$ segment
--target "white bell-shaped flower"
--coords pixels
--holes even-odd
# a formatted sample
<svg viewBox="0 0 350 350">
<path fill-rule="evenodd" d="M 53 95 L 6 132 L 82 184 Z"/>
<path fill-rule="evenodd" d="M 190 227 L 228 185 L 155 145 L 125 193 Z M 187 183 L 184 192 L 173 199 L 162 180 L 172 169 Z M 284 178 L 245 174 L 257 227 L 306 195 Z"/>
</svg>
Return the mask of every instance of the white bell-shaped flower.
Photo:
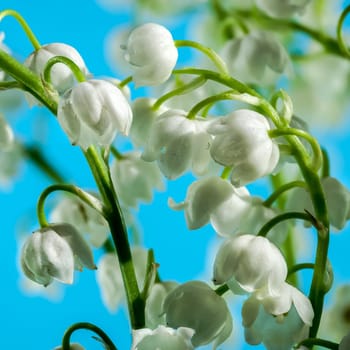
<svg viewBox="0 0 350 350">
<path fill-rule="evenodd" d="M 333 177 L 326 177 L 320 180 L 324 191 L 327 204 L 330 223 L 333 228 L 337 230 L 343 229 L 350 217 L 350 192 L 343 184 Z M 309 192 L 303 188 L 295 188 L 289 197 L 286 208 L 291 211 L 304 211 L 305 209 L 315 216 L 315 213 Z"/>
<path fill-rule="evenodd" d="M 60 98 L 58 106 L 58 120 L 61 126 L 67 134 L 73 145 L 77 144 L 85 150 L 91 145 L 109 146 L 113 141 L 118 131 L 127 136 L 131 125 L 132 119 L 132 113 L 128 102 L 121 90 L 107 80 L 90 80 L 78 84 L 68 91 Z"/>
<path fill-rule="evenodd" d="M 115 312 L 120 305 L 125 300 L 124 287 L 123 281 L 117 256 L 113 253 L 107 253 L 99 260 L 96 276 L 101 293 L 102 299 L 104 303 L 110 312 Z M 137 281 L 140 288 L 141 288 L 146 274 L 147 260 L 148 254 L 146 250 L 139 247 L 132 247 L 132 255 Z"/>
<path fill-rule="evenodd" d="M 176 64 L 178 56 L 178 52 L 171 34 L 165 27 L 154 23 L 146 23 L 136 28 L 131 32 L 125 45 L 125 52 L 124 56 L 126 61 L 130 64 L 133 71 L 133 80 L 136 86 L 158 85 L 166 81 L 170 76 Z"/>
<path fill-rule="evenodd" d="M 176 288 L 169 293 L 164 302 L 163 310 L 166 316 L 167 325 L 174 328 L 183 327 L 188 327 L 194 330 L 195 332 L 191 340 L 195 347 L 207 344 L 213 342 L 213 350 L 231 335 L 232 327 L 232 320 L 230 312 L 225 301 L 221 296 L 217 295 L 213 289 L 205 283 L 200 281 L 192 281 L 181 285 Z"/>
<path fill-rule="evenodd" d="M 24 65 L 41 77 L 45 67 L 50 58 L 57 56 L 63 56 L 68 58 L 74 62 L 86 77 L 88 74 L 88 70 L 82 58 L 76 49 L 64 43 L 52 43 L 50 44 L 44 45 L 34 52 L 25 60 Z M 61 94 L 72 87 L 76 81 L 73 73 L 68 66 L 62 63 L 56 63 L 51 70 L 51 82 L 55 89 Z"/>
<path fill-rule="evenodd" d="M 93 259 L 92 251 L 80 234 L 74 227 L 68 224 L 55 224 L 41 229 L 33 233 L 22 247 L 21 258 L 21 264 L 23 271 L 28 278 L 36 282 L 45 286 L 51 283 L 53 278 L 64 283 L 71 284 L 73 281 L 74 269 L 81 271 L 84 266 L 90 269 L 96 269 Z"/>
<path fill-rule="evenodd" d="M 154 189 L 163 190 L 164 188 L 163 179 L 158 166 L 154 163 L 147 162 L 140 158 L 140 152 L 129 152 L 124 154 L 122 159 L 115 159 L 111 166 L 111 175 L 113 183 L 122 204 L 132 207 L 137 207 L 140 201 L 147 202 L 147 203 L 152 201 Z"/>
<path fill-rule="evenodd" d="M 213 159 L 218 163 L 224 166 L 233 168 L 231 176 L 231 182 L 236 186 L 242 186 L 266 175 L 271 174 L 278 162 L 279 158 L 279 151 L 278 147 L 269 136 L 270 125 L 264 116 L 251 110 L 241 109 L 233 112 L 212 122 L 207 131 L 215 137 L 210 149 L 210 153 Z"/>
<path fill-rule="evenodd" d="M 279 17 L 283 18 L 290 17 L 296 14 L 302 15 L 305 11 L 306 7 L 312 0 L 286 0 L 280 1 L 282 0 L 255 0 L 258 7 L 267 14 L 272 17 Z"/>
<path fill-rule="evenodd" d="M 14 134 L 12 129 L 2 114 L 0 114 L 0 147 L 2 151 L 7 151 L 5 150 L 10 149 L 14 142 Z"/>
<path fill-rule="evenodd" d="M 282 74 L 289 74 L 291 65 L 287 51 L 271 33 L 263 32 L 252 32 L 242 37 L 233 39 L 226 42 L 221 54 L 231 74 L 237 79 L 250 83 L 267 84 L 274 84 Z"/>
<path fill-rule="evenodd" d="M 153 330 L 146 328 L 135 330 L 133 330 L 133 341 L 131 349 L 132 350 L 192 350 L 193 348 L 190 340 L 193 335 L 194 331 L 192 329 L 185 327 L 179 327 L 178 329 L 174 329 L 161 325 Z"/>
<path fill-rule="evenodd" d="M 176 179 L 186 171 L 190 169 L 197 175 L 203 175 L 208 169 L 211 158 L 210 159 L 209 148 L 212 141 L 212 136 L 208 134 L 206 130 L 209 122 L 204 119 L 190 119 L 186 118 L 186 112 L 181 110 L 168 110 L 160 116 L 155 121 L 149 137 L 148 142 L 142 155 L 142 159 L 149 161 L 153 161 L 157 160 L 161 172 L 169 179 Z"/>
<path fill-rule="evenodd" d="M 234 279 L 242 289 L 247 292 L 253 292 L 260 289 L 265 288 L 272 294 L 279 290 L 287 277 L 287 265 L 283 256 L 279 249 L 265 237 L 246 234 L 226 239 L 219 249 L 215 259 L 214 265 L 213 280 L 215 284 L 222 284 Z"/>
<path fill-rule="evenodd" d="M 244 303 L 242 309 L 242 320 L 245 331 L 245 340 L 252 345 L 263 343 L 267 350 L 272 350 L 291 349 L 293 345 L 306 338 L 314 316 L 313 308 L 309 299 L 297 289 L 286 283 L 280 289 L 280 295 L 272 297 L 267 297 L 269 300 L 251 295 Z"/>
<path fill-rule="evenodd" d="M 50 222 L 64 222 L 70 224 L 75 227 L 86 236 L 89 242 L 96 247 L 101 247 L 106 240 L 110 231 L 106 220 L 102 216 L 102 215 L 75 196 L 68 196 L 68 195 L 61 198 L 53 208 L 50 214 Z"/>
<path fill-rule="evenodd" d="M 234 188 L 231 183 L 217 176 L 212 176 L 197 180 L 190 185 L 188 189 L 185 201 L 176 205 L 173 200 L 169 198 L 169 204 L 172 208 L 177 210 L 184 209 L 188 228 L 192 230 L 197 229 L 205 225 L 210 221 L 215 229 L 219 234 L 226 235 L 236 232 L 240 224 L 241 217 L 246 215 L 249 205 L 245 198 L 250 195 L 246 188 Z"/>
</svg>

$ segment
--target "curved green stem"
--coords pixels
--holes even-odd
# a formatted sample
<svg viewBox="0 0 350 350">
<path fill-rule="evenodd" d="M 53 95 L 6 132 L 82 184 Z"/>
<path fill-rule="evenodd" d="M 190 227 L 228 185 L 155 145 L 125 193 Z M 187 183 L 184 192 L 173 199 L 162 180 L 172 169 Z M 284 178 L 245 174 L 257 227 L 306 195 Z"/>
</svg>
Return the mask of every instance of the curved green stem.
<svg viewBox="0 0 350 350">
<path fill-rule="evenodd" d="M 80 322 L 73 325 L 67 329 L 63 337 L 62 342 L 62 350 L 69 350 L 71 349 L 70 344 L 70 339 L 72 335 L 75 331 L 83 329 L 91 331 L 98 335 L 101 339 L 103 343 L 106 347 L 106 349 L 111 350 L 117 350 L 117 348 L 109 337 L 102 329 L 91 323 L 85 322 Z"/>
<path fill-rule="evenodd" d="M 17 12 L 16 11 L 11 9 L 7 9 L 0 12 L 0 22 L 4 17 L 9 16 L 11 16 L 15 18 L 19 23 L 22 27 L 26 35 L 30 41 L 33 46 L 35 50 L 37 50 L 41 48 L 41 46 L 39 42 L 29 26 L 22 16 Z"/>
<path fill-rule="evenodd" d="M 49 59 L 46 64 L 43 72 L 43 76 L 44 80 L 48 83 L 51 83 L 51 70 L 54 65 L 58 63 L 64 64 L 65 65 L 71 70 L 78 82 L 82 82 L 86 81 L 86 77 L 85 76 L 75 62 L 74 62 L 70 59 L 64 56 L 56 56 Z"/>
<path fill-rule="evenodd" d="M 121 88 L 122 88 L 132 81 L 133 80 L 132 76 L 130 76 L 126 78 L 125 79 L 118 83 L 118 87 Z"/>
<path fill-rule="evenodd" d="M 322 339 L 316 338 L 309 338 L 302 341 L 295 346 L 295 349 L 299 349 L 302 346 L 308 347 L 308 348 L 313 346 L 316 345 L 321 346 L 321 347 L 333 350 L 338 350 L 340 344 Z"/>
<path fill-rule="evenodd" d="M 23 85 L 19 83 L 16 81 L 3 81 L 1 82 L 0 83 L 0 91 L 3 91 L 13 89 L 23 89 Z"/>
<path fill-rule="evenodd" d="M 257 236 L 261 236 L 265 237 L 272 228 L 281 222 L 288 220 L 295 219 L 300 219 L 312 223 L 310 224 L 314 224 L 314 219 L 313 221 L 309 214 L 301 212 L 287 212 L 282 214 L 278 215 L 269 221 L 265 224 L 263 226 L 259 231 L 257 235 Z"/>
<path fill-rule="evenodd" d="M 70 193 L 76 196 L 86 204 L 97 211 L 101 215 L 105 217 L 105 211 L 103 206 L 101 202 L 95 197 L 84 191 L 78 187 L 73 185 L 67 184 L 55 184 L 46 188 L 41 194 L 38 201 L 37 206 L 37 214 L 39 222 L 41 227 L 45 227 L 49 225 L 46 219 L 44 208 L 45 201 L 48 196 L 52 193 L 58 191 L 62 191 Z"/>
<path fill-rule="evenodd" d="M 225 74 L 229 74 L 227 67 L 225 63 L 222 59 L 215 51 L 210 48 L 196 42 L 187 40 L 174 40 L 176 47 L 191 47 L 200 51 L 206 55 L 214 64 L 217 68 L 220 73 Z"/>
<path fill-rule="evenodd" d="M 284 193 L 289 190 L 298 187 L 303 188 L 307 188 L 307 186 L 305 182 L 304 181 L 300 181 L 296 180 L 298 181 L 293 181 L 289 183 L 282 185 L 275 190 L 263 203 L 264 206 L 269 207 Z"/>
<path fill-rule="evenodd" d="M 322 165 L 322 169 L 321 176 L 322 178 L 329 177 L 330 175 L 330 162 L 328 154 L 326 150 L 327 149 L 321 148 L 323 160 Z"/>
<path fill-rule="evenodd" d="M 288 272 L 287 277 L 291 277 L 289 276 L 301 270 L 306 269 L 313 269 L 315 268 L 315 264 L 313 263 L 299 263 L 301 264 L 296 264 L 292 266 L 288 269 Z"/>
<path fill-rule="evenodd" d="M 342 27 L 345 20 L 350 11 L 350 5 L 348 5 L 343 11 L 338 21 L 337 26 L 337 32 L 336 30 L 338 43 L 341 51 L 347 58 L 350 58 L 350 51 L 346 43 L 345 42 L 343 35 Z"/>
</svg>

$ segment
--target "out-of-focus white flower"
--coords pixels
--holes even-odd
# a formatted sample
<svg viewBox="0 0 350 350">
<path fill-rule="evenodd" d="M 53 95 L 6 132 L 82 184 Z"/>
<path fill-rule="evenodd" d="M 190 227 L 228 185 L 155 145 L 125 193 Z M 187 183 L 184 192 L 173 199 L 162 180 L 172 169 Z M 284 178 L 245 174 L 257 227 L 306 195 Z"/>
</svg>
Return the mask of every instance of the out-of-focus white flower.
<svg viewBox="0 0 350 350">
<path fill-rule="evenodd" d="M 338 350 L 348 350 L 350 347 L 350 332 L 345 336 L 343 337 L 339 345 L 339 346 Z"/>
<path fill-rule="evenodd" d="M 90 269 L 96 269 L 93 259 L 92 251 L 80 234 L 74 227 L 68 224 L 54 224 L 34 232 L 23 245 L 21 255 L 21 266 L 26 276 L 30 279 L 45 286 L 50 284 L 54 278 L 61 282 L 69 284 L 73 283 L 74 268 L 81 271 L 84 266 Z"/>
<path fill-rule="evenodd" d="M 170 76 L 176 64 L 178 56 L 178 52 L 171 34 L 165 27 L 154 23 L 146 23 L 136 28 L 131 32 L 125 45 L 125 60 L 130 64 L 133 71 L 133 80 L 136 86 L 158 85 L 166 81 Z"/>
<path fill-rule="evenodd" d="M 55 205 L 50 214 L 50 222 L 63 222 L 68 223 L 77 228 L 81 233 L 86 234 L 88 239 L 93 246 L 97 247 L 101 247 L 106 240 L 110 231 L 106 220 L 95 210 L 86 204 L 77 197 L 68 195 L 61 198 L 59 202 Z"/>
<path fill-rule="evenodd" d="M 124 286 L 120 270 L 120 268 L 117 256 L 113 253 L 107 253 L 99 261 L 96 275 L 97 281 L 101 291 L 102 299 L 104 303 L 110 312 L 114 312 L 125 299 Z M 138 284 L 141 288 L 146 274 L 147 260 L 147 251 L 139 247 L 132 247 L 132 256 L 135 269 L 135 272 Z"/>
<path fill-rule="evenodd" d="M 118 131 L 127 136 L 132 122 L 132 114 L 131 109 L 127 100 L 121 91 L 116 86 L 105 80 L 90 80 L 78 84 L 68 91 L 60 98 L 58 106 L 58 120 L 61 126 L 67 134 L 72 144 L 77 144 L 85 149 L 94 144 L 104 146 L 109 146 L 113 141 Z"/>
<path fill-rule="evenodd" d="M 213 289 L 205 283 L 200 281 L 191 281 L 177 287 L 169 293 L 164 302 L 163 310 L 166 315 L 166 321 L 169 326 L 174 328 L 181 327 L 187 327 L 192 328 L 195 332 L 191 340 L 192 344 L 196 347 L 213 342 L 213 349 L 226 340 L 231 333 L 232 329 L 232 320 L 230 312 L 225 301 L 221 296 L 217 295 Z"/>
<path fill-rule="evenodd" d="M 261 236 L 257 236 L 245 234 L 226 239 L 219 249 L 214 263 L 213 280 L 215 284 L 222 284 L 234 280 L 245 292 L 253 292 L 262 289 L 267 290 L 271 295 L 279 290 L 284 283 L 287 276 L 287 266 L 284 258 L 279 249 L 266 238 Z"/>
<path fill-rule="evenodd" d="M 6 151 L 8 149 L 13 145 L 14 141 L 14 134 L 12 129 L 2 114 L 0 114 L 0 147 L 2 151 Z"/>
<path fill-rule="evenodd" d="M 269 136 L 270 125 L 264 116 L 251 110 L 241 109 L 233 112 L 226 116 L 213 121 L 207 129 L 209 133 L 215 136 L 210 149 L 210 153 L 213 159 L 218 163 L 224 166 L 233 168 L 231 176 L 231 182 L 237 187 L 242 186 L 268 174 L 272 173 L 278 162 L 279 158 L 279 149 L 277 145 Z"/>
<path fill-rule="evenodd" d="M 314 314 L 310 300 L 305 295 L 295 288 L 285 283 L 280 290 L 280 295 L 272 297 L 267 300 L 258 298 L 253 294 L 244 303 L 242 309 L 242 319 L 245 330 L 245 340 L 252 345 L 263 343 L 267 350 L 272 350 L 291 349 L 293 345 L 308 337 L 308 329 L 312 324 Z"/>
<path fill-rule="evenodd" d="M 209 152 L 209 148 L 212 141 L 212 136 L 208 134 L 206 130 L 209 122 L 204 119 L 190 119 L 186 118 L 186 112 L 181 110 L 168 110 L 155 120 L 153 128 L 150 133 L 148 142 L 141 158 L 147 161 L 153 161 L 157 160 L 161 172 L 169 179 L 175 179 L 182 175 L 186 170 L 191 169 L 197 175 L 203 175 L 207 171 L 211 159 Z"/>
<path fill-rule="evenodd" d="M 271 17 L 290 17 L 296 14 L 302 15 L 304 13 L 305 9 L 312 0 L 282 0 L 284 1 L 278 0 L 256 0 L 257 6 Z"/>
<path fill-rule="evenodd" d="M 42 76 L 43 72 L 48 60 L 56 56 L 63 56 L 68 58 L 74 62 L 86 77 L 88 74 L 88 70 L 82 58 L 76 49 L 64 43 L 51 43 L 40 47 L 39 49 L 35 51 L 25 60 L 24 65 L 38 75 Z M 51 82 L 55 89 L 61 94 L 73 87 L 75 80 L 73 72 L 63 63 L 56 63 L 51 70 Z"/>
<path fill-rule="evenodd" d="M 133 341 L 131 350 L 155 350 L 153 349 L 162 350 L 192 350 L 193 348 L 190 340 L 193 335 L 194 331 L 192 329 L 185 327 L 181 327 L 174 329 L 160 325 L 159 327 L 153 330 L 146 328 L 135 330 L 133 330 Z"/>
<path fill-rule="evenodd" d="M 69 349 L 72 350 L 85 350 L 85 348 L 78 343 L 72 343 L 69 345 Z M 54 350 L 62 350 L 62 346 L 57 346 L 59 347 L 55 347 Z"/>
<path fill-rule="evenodd" d="M 17 142 L 13 142 L 11 145 L 4 150 L 0 148 L 0 185 L 5 188 L 9 186 L 14 176 L 18 173 L 20 165 L 22 158 L 22 148 Z"/>
<path fill-rule="evenodd" d="M 156 118 L 168 109 L 163 106 L 156 110 L 153 110 L 152 107 L 156 100 L 149 98 L 138 98 L 133 101 L 132 107 L 133 119 L 130 131 L 130 137 L 135 146 L 140 147 L 144 147 L 147 142 L 148 142 L 149 136 L 154 125 Z"/>
<path fill-rule="evenodd" d="M 262 84 L 274 84 L 282 74 L 289 74 L 290 70 L 290 60 L 286 50 L 271 33 L 263 32 L 251 32 L 243 37 L 234 39 L 227 41 L 222 50 L 221 54 L 232 76 L 244 82 Z"/>
<path fill-rule="evenodd" d="M 326 177 L 321 180 L 322 186 L 325 193 L 326 203 L 327 201 L 329 219 L 332 227 L 337 230 L 341 230 L 346 225 L 346 221 L 350 219 L 350 191 L 336 179 L 332 177 Z M 315 211 L 313 207 L 309 193 L 305 188 L 295 188 L 289 197 L 286 208 L 291 211 L 301 211 L 308 210 L 313 215 L 315 215 Z"/>
<path fill-rule="evenodd" d="M 154 163 L 146 162 L 140 158 L 140 153 L 134 151 L 123 154 L 123 159 L 115 159 L 111 166 L 111 175 L 113 183 L 122 204 L 126 206 L 137 207 L 140 201 L 147 202 L 147 203 L 152 201 L 154 189 L 163 190 L 164 186 L 163 180 L 158 166 Z"/>
</svg>

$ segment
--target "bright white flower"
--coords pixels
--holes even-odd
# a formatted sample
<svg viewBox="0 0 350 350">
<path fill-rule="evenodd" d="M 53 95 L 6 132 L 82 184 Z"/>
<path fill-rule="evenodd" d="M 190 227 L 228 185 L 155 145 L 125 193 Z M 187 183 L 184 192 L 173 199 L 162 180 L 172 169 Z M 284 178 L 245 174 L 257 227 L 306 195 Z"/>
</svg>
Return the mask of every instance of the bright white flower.
<svg viewBox="0 0 350 350">
<path fill-rule="evenodd" d="M 242 186 L 266 175 L 271 174 L 278 162 L 279 158 L 279 151 L 278 147 L 269 136 L 270 125 L 264 116 L 251 110 L 242 109 L 233 112 L 212 122 L 207 131 L 215 137 L 210 149 L 210 153 L 213 159 L 218 163 L 224 166 L 233 168 L 231 176 L 231 182 L 236 186 Z"/>
<path fill-rule="evenodd" d="M 185 214 L 187 225 L 189 229 L 197 229 L 205 225 L 210 221 L 217 232 L 224 235 L 237 232 L 242 216 L 246 215 L 249 208 L 249 203 L 244 199 L 250 195 L 246 188 L 234 188 L 231 183 L 217 176 L 203 178 L 196 181 L 191 184 L 188 189 L 185 201 L 176 205 L 171 198 L 168 203 L 172 208 L 177 210 L 181 209 L 185 209 Z"/>
<path fill-rule="evenodd" d="M 44 45 L 34 52 L 25 60 L 24 65 L 26 66 L 38 75 L 42 76 L 43 72 L 48 60 L 56 56 L 63 56 L 68 58 L 74 62 L 86 77 L 88 74 L 88 70 L 82 58 L 76 49 L 66 44 L 60 43 L 52 43 L 50 44 Z M 61 94 L 72 87 L 74 84 L 75 80 L 73 72 L 67 66 L 62 63 L 56 63 L 51 70 L 51 82 L 55 89 Z"/>
<path fill-rule="evenodd" d="M 97 281 L 101 291 L 102 299 L 104 303 L 110 312 L 114 312 L 125 299 L 124 286 L 117 256 L 113 253 L 107 253 L 99 261 L 96 275 Z M 137 247 L 132 247 L 132 257 L 134 263 L 136 278 L 141 289 L 146 274 L 147 258 L 147 250 Z"/>
<path fill-rule="evenodd" d="M 10 149 L 14 142 L 14 134 L 12 129 L 2 114 L 0 114 L 0 147 L 2 151 L 7 151 L 5 150 Z"/>
<path fill-rule="evenodd" d="M 85 234 L 92 245 L 96 247 L 101 247 L 106 240 L 110 231 L 106 220 L 95 210 L 86 204 L 77 197 L 69 195 L 62 197 L 52 210 L 50 214 L 50 222 L 64 222 L 70 224 L 78 229 L 81 233 Z M 91 195 L 92 199 L 95 196 Z"/>
<path fill-rule="evenodd" d="M 114 160 L 111 166 L 111 175 L 114 186 L 118 194 L 120 200 L 125 206 L 134 207 L 138 206 L 139 201 L 147 202 L 148 203 L 152 201 L 153 197 L 153 189 L 164 190 L 164 185 L 162 176 L 158 167 L 156 164 L 147 162 L 140 158 L 140 153 L 134 151 L 123 154 L 123 158 Z"/>
<path fill-rule="evenodd" d="M 278 296 L 268 298 L 269 300 L 257 298 L 254 294 L 247 299 L 243 305 L 242 310 L 242 321 L 245 328 L 245 340 L 252 345 L 263 343 L 267 350 L 272 350 L 291 349 L 293 345 L 308 337 L 308 329 L 312 324 L 314 314 L 310 300 L 305 295 L 295 288 L 285 283 L 282 287 Z"/>
<path fill-rule="evenodd" d="M 132 108 L 133 118 L 131 127 L 130 132 L 130 137 L 135 145 L 135 146 L 140 147 L 144 147 L 148 140 L 156 118 L 168 109 L 163 106 L 156 110 L 152 110 L 152 106 L 156 100 L 149 98 L 138 98 L 133 101 Z"/>
<path fill-rule="evenodd" d="M 160 325 L 159 327 L 153 330 L 147 328 L 135 330 L 133 330 L 133 341 L 131 350 L 192 350 L 193 348 L 190 340 L 194 332 L 192 329 L 185 327 L 179 327 L 178 329 L 174 329 Z"/>
<path fill-rule="evenodd" d="M 339 346 L 338 350 L 348 350 L 350 347 L 350 332 L 345 336 L 343 337 L 339 345 Z"/>
<path fill-rule="evenodd" d="M 85 348 L 78 343 L 72 343 L 69 345 L 69 349 L 72 350 L 85 350 Z M 56 346 L 54 350 L 62 350 L 62 346 L 58 346 L 57 348 Z"/>
<path fill-rule="evenodd" d="M 103 146 L 109 146 L 113 141 L 118 131 L 127 136 L 131 125 L 132 119 L 132 113 L 128 102 L 123 93 L 115 86 L 109 82 L 104 80 L 90 80 L 78 84 L 68 91 L 60 98 L 58 106 L 58 120 L 61 126 L 67 134 L 73 145 L 77 144 L 86 150 L 90 145 L 95 144 Z"/>
<path fill-rule="evenodd" d="M 312 1 L 310 0 L 256 0 L 257 6 L 271 17 L 288 17 L 292 16 L 296 14 L 302 15 L 305 10 L 306 6 Z"/>
<path fill-rule="evenodd" d="M 21 264 L 23 271 L 28 278 L 36 282 L 45 286 L 51 283 L 53 279 L 69 284 L 73 283 L 74 268 L 81 271 L 84 265 L 90 269 L 95 269 L 96 267 L 93 261 L 93 256 L 90 248 L 75 228 L 68 224 L 54 224 L 34 232 L 22 247 L 21 260 Z"/>
<path fill-rule="evenodd" d="M 332 177 L 324 177 L 321 181 L 328 207 L 329 220 L 332 227 L 337 230 L 341 230 L 346 225 L 346 221 L 350 219 L 350 191 L 336 179 Z M 315 213 L 309 193 L 303 188 L 295 188 L 288 199 L 288 202 L 286 208 L 291 211 L 301 211 L 308 210 L 313 216 Z"/>
<path fill-rule="evenodd" d="M 170 76 L 176 64 L 178 56 L 178 52 L 171 34 L 165 27 L 154 23 L 147 23 L 136 28 L 131 32 L 125 46 L 125 59 L 131 66 L 134 72 L 133 75 L 133 80 L 136 86 L 153 85 L 157 85 L 166 81 Z"/>
<path fill-rule="evenodd" d="M 213 280 L 215 284 L 222 284 L 234 279 L 241 288 L 247 292 L 253 292 L 263 288 L 268 290 L 271 295 L 279 290 L 287 277 L 287 265 L 283 256 L 279 249 L 265 237 L 245 234 L 226 239 L 219 249 L 214 264 Z"/>
<path fill-rule="evenodd" d="M 222 56 L 227 65 L 230 72 L 234 77 L 245 82 L 262 84 L 274 84 L 283 73 L 289 73 L 290 69 L 290 60 L 287 52 L 283 46 L 277 41 L 271 33 L 261 32 L 251 32 L 243 37 L 234 39 L 227 41 L 222 51 Z"/>
<path fill-rule="evenodd" d="M 208 169 L 210 160 L 209 148 L 213 138 L 206 131 L 209 122 L 207 120 L 198 118 L 193 120 L 186 118 L 186 112 L 181 110 L 168 110 L 157 118 L 151 131 L 147 145 L 142 155 L 142 159 L 149 161 L 157 161 L 160 169 L 165 176 L 170 179 L 175 179 L 182 175 L 187 170 L 191 168 L 196 175 L 203 175 Z"/>
<path fill-rule="evenodd" d="M 164 302 L 163 310 L 166 315 L 166 319 L 167 325 L 174 328 L 181 327 L 187 327 L 192 328 L 195 332 L 191 340 L 195 347 L 207 344 L 213 342 L 213 349 L 226 340 L 231 333 L 232 329 L 232 320 L 230 312 L 225 301 L 221 296 L 217 295 L 213 289 L 205 283 L 200 281 L 192 281 L 181 285 L 176 288 L 169 293 Z"/>
</svg>

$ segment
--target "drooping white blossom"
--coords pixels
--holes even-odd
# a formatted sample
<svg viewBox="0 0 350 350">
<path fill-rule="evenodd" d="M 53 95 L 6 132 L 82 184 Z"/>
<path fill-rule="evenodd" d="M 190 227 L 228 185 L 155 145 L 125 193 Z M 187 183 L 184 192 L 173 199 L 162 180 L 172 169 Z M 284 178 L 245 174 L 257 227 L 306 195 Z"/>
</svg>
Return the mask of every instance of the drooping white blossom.
<svg viewBox="0 0 350 350">
<path fill-rule="evenodd" d="M 279 41 L 270 33 L 258 31 L 254 31 L 244 36 L 232 39 L 227 41 L 224 46 L 221 54 L 232 76 L 247 83 L 268 84 L 272 84 L 276 82 L 281 75 L 290 73 L 290 60 L 287 51 Z"/>
<path fill-rule="evenodd" d="M 76 49 L 69 45 L 62 43 L 52 43 L 50 44 L 44 45 L 34 52 L 24 61 L 24 65 L 38 75 L 42 76 L 46 65 L 49 60 L 50 59 L 56 56 L 62 56 L 66 57 L 72 61 L 78 66 L 82 73 L 86 76 L 88 75 L 88 70 L 81 56 Z M 56 63 L 51 70 L 51 82 L 55 89 L 61 94 L 73 87 L 75 80 L 74 74 L 69 67 L 62 63 Z"/>
<path fill-rule="evenodd" d="M 279 249 L 266 238 L 261 236 L 256 236 L 248 234 L 242 234 L 225 240 L 218 250 L 214 263 L 213 280 L 215 284 L 222 284 L 233 280 L 245 291 L 250 293 L 262 289 L 267 289 L 270 293 L 274 293 L 280 289 L 287 276 L 287 265 L 283 256 Z"/>
<path fill-rule="evenodd" d="M 259 8 L 267 14 L 272 17 L 290 17 L 296 14 L 302 15 L 304 12 L 307 6 L 312 0 L 256 0 L 256 3 Z"/>
<path fill-rule="evenodd" d="M 192 350 L 193 348 L 190 340 L 193 335 L 194 331 L 187 327 L 180 327 L 175 329 L 161 325 L 153 330 L 146 328 L 135 330 L 133 330 L 133 341 L 131 349 L 132 350 Z"/>
<path fill-rule="evenodd" d="M 113 141 L 118 131 L 126 136 L 129 132 L 132 121 L 132 113 L 128 102 L 124 95 L 116 86 L 105 80 L 90 80 L 78 84 L 64 94 L 59 100 L 57 117 L 61 126 L 67 134 L 73 145 L 77 144 L 85 150 L 91 145 L 109 146 Z"/>
<path fill-rule="evenodd" d="M 226 167 L 232 167 L 231 182 L 236 186 L 243 186 L 257 179 L 272 173 L 278 162 L 279 158 L 279 150 L 277 144 L 269 137 L 268 133 L 270 126 L 266 118 L 262 115 L 256 112 L 245 109 L 241 109 L 233 112 L 226 116 L 213 121 L 207 129 L 209 133 L 215 136 L 214 140 L 210 148 L 210 153 L 213 159 L 218 163 Z"/>
<path fill-rule="evenodd" d="M 210 286 L 203 282 L 199 281 L 191 281 L 177 287 L 168 294 L 164 302 L 163 310 L 166 316 L 167 325 L 174 328 L 183 327 L 187 327 L 192 328 L 195 332 L 191 340 L 192 343 L 195 347 L 211 343 L 213 342 L 213 349 L 216 349 L 216 347 L 228 338 L 232 330 L 232 321 L 231 314 L 224 299 L 216 293 Z"/>
<path fill-rule="evenodd" d="M 126 60 L 130 65 L 133 70 L 133 80 L 136 86 L 158 85 L 166 81 L 170 76 L 176 64 L 178 56 L 178 52 L 171 34 L 165 27 L 154 23 L 146 23 L 134 29 L 130 34 L 124 48 L 125 52 L 124 56 Z"/>
<path fill-rule="evenodd" d="M 206 130 L 209 122 L 202 118 L 190 119 L 186 118 L 186 112 L 181 110 L 168 110 L 156 119 L 149 136 L 148 142 L 142 155 L 142 159 L 149 161 L 157 161 L 159 167 L 162 173 L 169 179 L 175 179 L 182 175 L 186 170 L 191 170 L 197 175 L 203 175 L 208 169 L 211 160 L 209 152 L 209 148 L 212 141 L 212 136 L 208 134 Z"/>
<path fill-rule="evenodd" d="M 140 152 L 133 151 L 123 154 L 123 158 L 113 160 L 111 167 L 111 175 L 113 183 L 122 204 L 131 207 L 137 207 L 140 201 L 148 203 L 152 201 L 154 189 L 163 190 L 164 186 L 163 179 L 158 166 L 154 163 L 147 162 L 140 158 Z"/>
<path fill-rule="evenodd" d="M 68 224 L 54 224 L 34 232 L 23 245 L 21 255 L 21 266 L 26 276 L 30 279 L 45 286 L 51 283 L 53 279 L 69 284 L 73 283 L 74 269 L 81 271 L 84 266 L 90 269 L 95 269 L 96 267 L 93 261 L 92 251 L 80 234 L 74 227 Z"/>
</svg>

